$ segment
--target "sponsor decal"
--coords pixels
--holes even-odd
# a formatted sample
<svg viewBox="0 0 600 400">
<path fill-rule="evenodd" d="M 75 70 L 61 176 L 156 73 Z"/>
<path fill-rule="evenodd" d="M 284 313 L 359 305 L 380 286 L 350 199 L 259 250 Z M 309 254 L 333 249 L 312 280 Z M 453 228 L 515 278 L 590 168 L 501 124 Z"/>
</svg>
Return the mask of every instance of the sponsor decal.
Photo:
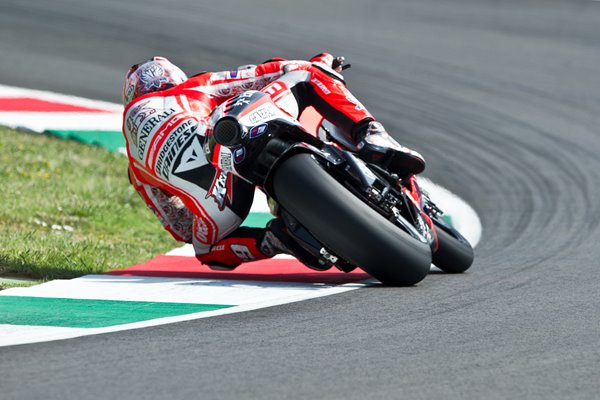
<svg viewBox="0 0 600 400">
<path fill-rule="evenodd" d="M 261 136 L 267 131 L 268 125 L 269 124 L 261 124 L 250 129 L 249 133 L 249 137 L 250 139 L 254 139 Z"/>
<path fill-rule="evenodd" d="M 331 94 L 331 91 L 317 78 L 313 78 L 311 82 L 315 84 L 325 95 L 327 95 Z"/>
<path fill-rule="evenodd" d="M 249 120 L 251 124 L 256 125 L 267 120 L 268 119 L 276 116 L 275 112 L 272 109 L 270 105 L 266 105 L 259 108 L 253 112 L 248 115 Z"/>
<path fill-rule="evenodd" d="M 145 151 L 148 140 L 150 134 L 158 125 L 160 123 L 175 113 L 177 111 L 173 108 L 169 108 L 171 109 L 166 110 L 159 114 L 153 116 L 146 122 L 144 124 L 139 131 L 138 140 L 138 155 L 140 159 L 142 159 Z"/>
<path fill-rule="evenodd" d="M 227 193 L 229 174 L 225 171 L 217 171 L 217 173 L 211 187 L 208 192 L 206 198 L 212 197 L 215 201 L 218 207 L 221 211 L 225 208 L 227 197 Z"/>
<path fill-rule="evenodd" d="M 213 232 L 207 220 L 201 216 L 196 217 L 198 218 L 194 218 L 194 230 L 193 228 L 194 237 L 201 243 L 208 244 L 212 244 L 212 240 Z"/>
<path fill-rule="evenodd" d="M 221 150 L 219 157 L 219 166 L 225 171 L 229 172 L 233 171 L 232 156 L 231 151 L 227 148 L 223 146 L 222 145 Z"/>
<path fill-rule="evenodd" d="M 197 123 L 195 120 L 187 119 L 180 126 L 170 133 L 168 138 L 162 146 L 158 155 L 155 167 L 155 171 L 166 179 L 168 179 L 173 163 L 182 148 L 187 147 L 195 147 L 200 146 L 200 150 L 202 147 L 196 134 L 195 136 L 197 144 L 192 141 L 190 144 L 190 139 L 196 131 Z M 182 159 L 185 159 L 185 155 Z"/>
<path fill-rule="evenodd" d="M 208 162 L 203 151 L 202 145 L 200 142 L 200 137 L 195 134 L 184 149 L 182 156 L 178 164 L 173 167 L 173 173 L 180 173 L 196 169 L 208 164 Z M 161 172 L 167 174 L 173 161 L 179 153 L 179 149 L 174 146 L 172 147 L 167 154 L 167 158 L 164 166 Z"/>
<path fill-rule="evenodd" d="M 233 154 L 234 154 L 234 163 L 237 164 L 238 164 L 244 161 L 246 155 L 246 151 L 244 147 L 240 147 L 235 150 Z"/>
<path fill-rule="evenodd" d="M 252 254 L 248 247 L 244 245 L 230 244 L 230 248 L 235 255 L 241 260 L 246 262 L 256 260 L 256 257 L 252 255 Z"/>
<path fill-rule="evenodd" d="M 128 131 L 131 141 L 137 148 L 138 130 L 143 121 L 151 115 L 156 113 L 158 111 L 154 108 L 147 106 L 150 100 L 146 100 L 141 102 L 130 109 L 128 112 L 126 120 L 126 127 Z"/>
<path fill-rule="evenodd" d="M 206 139 L 202 147 L 204 153 L 206 158 L 209 159 L 211 159 L 212 153 L 211 145 L 210 144 L 210 140 Z M 213 142 L 213 144 L 213 149 L 215 146 Z M 209 133 L 212 135 L 212 132 Z"/>
<path fill-rule="evenodd" d="M 250 98 L 253 96 L 254 92 L 244 92 L 240 94 L 235 98 L 234 97 L 235 103 L 232 104 L 232 107 L 239 107 L 244 106 L 250 104 Z"/>
<path fill-rule="evenodd" d="M 228 78 L 231 79 L 237 79 L 239 75 L 239 71 L 235 70 L 236 71 L 229 71 L 228 74 Z"/>
<path fill-rule="evenodd" d="M 157 131 L 156 136 L 151 140 L 155 143 L 159 143 L 162 142 L 164 137 L 170 135 L 173 129 L 179 125 L 183 121 L 187 119 L 186 115 L 183 113 L 178 113 L 173 116 L 166 125 L 161 126 Z M 149 161 L 153 160 L 156 156 L 156 152 L 160 149 L 155 148 L 149 156 Z"/>
</svg>

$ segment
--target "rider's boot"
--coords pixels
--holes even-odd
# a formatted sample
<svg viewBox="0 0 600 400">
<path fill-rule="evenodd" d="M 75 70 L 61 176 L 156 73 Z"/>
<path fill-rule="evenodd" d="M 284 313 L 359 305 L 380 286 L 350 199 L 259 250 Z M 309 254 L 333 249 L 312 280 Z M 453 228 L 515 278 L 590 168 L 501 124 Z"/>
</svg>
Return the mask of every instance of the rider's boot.
<svg viewBox="0 0 600 400">
<path fill-rule="evenodd" d="M 257 228 L 241 227 L 237 229 L 228 236 L 213 245 L 208 253 L 195 255 L 197 259 L 213 270 L 230 271 L 236 268 L 242 263 L 267 259 L 281 253 L 292 255 L 308 267 L 321 271 L 329 269 L 332 265 L 324 265 L 296 242 L 288 232 L 282 219 L 274 218 L 267 224 L 266 228 Z"/>
<path fill-rule="evenodd" d="M 231 234 L 212 245 L 208 253 L 197 254 L 196 258 L 213 270 L 230 271 L 238 267 L 241 263 L 267 259 L 281 253 L 290 253 L 278 238 L 279 234 L 278 229 L 275 233 L 271 227 L 273 220 L 264 228 L 240 227 L 235 230 Z"/>
<path fill-rule="evenodd" d="M 382 124 L 375 121 L 371 121 L 363 132 L 359 132 L 356 136 L 358 153 L 361 158 L 368 162 L 380 165 L 392 172 L 398 174 L 401 178 L 421 173 L 425 168 L 425 163 L 424 159 L 418 152 L 402 146 L 387 133 Z"/>
</svg>

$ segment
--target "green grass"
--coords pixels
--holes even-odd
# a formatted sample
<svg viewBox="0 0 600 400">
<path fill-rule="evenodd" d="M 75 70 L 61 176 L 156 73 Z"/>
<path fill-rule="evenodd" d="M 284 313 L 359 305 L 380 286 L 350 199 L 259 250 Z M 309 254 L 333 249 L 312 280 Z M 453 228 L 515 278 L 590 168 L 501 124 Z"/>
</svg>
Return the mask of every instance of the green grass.
<svg viewBox="0 0 600 400">
<path fill-rule="evenodd" d="M 128 182 L 126 157 L 109 152 L 101 148 L 41 135 L 24 133 L 0 127 L 0 274 L 14 273 L 38 279 L 68 278 L 125 267 L 147 260 L 178 245 L 160 224 Z"/>
<path fill-rule="evenodd" d="M 41 283 L 41 281 L 31 280 L 33 281 L 17 280 L 5 280 L 2 278 L 0 278 L 0 290 L 8 289 L 13 288 L 19 288 L 32 286 Z"/>
</svg>

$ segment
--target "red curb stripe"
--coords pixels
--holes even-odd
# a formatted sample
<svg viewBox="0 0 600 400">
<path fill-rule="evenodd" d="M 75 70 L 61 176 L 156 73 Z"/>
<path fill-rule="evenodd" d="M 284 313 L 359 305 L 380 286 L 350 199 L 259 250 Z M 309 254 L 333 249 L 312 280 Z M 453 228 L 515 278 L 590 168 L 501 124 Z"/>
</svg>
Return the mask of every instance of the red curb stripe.
<svg viewBox="0 0 600 400">
<path fill-rule="evenodd" d="M 111 113 L 111 111 L 97 108 L 87 107 L 54 101 L 50 101 L 27 97 L 2 97 L 0 100 L 0 112 L 84 112 L 107 113 Z"/>
<path fill-rule="evenodd" d="M 356 282 L 369 279 L 369 275 L 358 269 L 350 273 L 344 273 L 334 269 L 322 272 L 310 270 L 295 259 L 271 259 L 243 264 L 233 271 L 214 271 L 199 263 L 194 257 L 161 255 L 145 263 L 135 265 L 126 269 L 112 271 L 108 273 L 112 275 L 131 276 L 173 277 L 185 278 L 264 281 L 277 282 L 312 283 L 341 284 Z"/>
</svg>

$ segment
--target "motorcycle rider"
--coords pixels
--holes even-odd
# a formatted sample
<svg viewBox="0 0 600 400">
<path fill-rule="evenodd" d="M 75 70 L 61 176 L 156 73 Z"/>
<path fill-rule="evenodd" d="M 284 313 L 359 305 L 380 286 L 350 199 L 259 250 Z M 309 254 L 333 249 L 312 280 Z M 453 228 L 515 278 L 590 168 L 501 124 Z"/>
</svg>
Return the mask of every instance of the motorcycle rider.
<svg viewBox="0 0 600 400">
<path fill-rule="evenodd" d="M 233 175 L 221 171 L 207 160 L 203 150 L 204 134 L 211 111 L 224 101 L 247 90 L 260 90 L 268 94 L 280 108 L 296 118 L 310 105 L 342 132 L 348 142 L 353 143 L 361 156 L 369 161 L 382 163 L 400 175 L 406 176 L 421 173 L 425 166 L 423 158 L 417 153 L 399 145 L 349 91 L 341 74 L 343 58 L 335 58 L 327 53 L 322 53 L 307 61 L 297 60 L 271 59 L 257 66 L 248 66 L 232 71 L 200 73 L 188 79 L 183 71 L 163 57 L 156 57 L 132 67 L 127 74 L 123 90 L 124 111 L 123 132 L 127 142 L 130 181 L 167 230 L 178 241 L 192 243 L 198 260 L 214 269 L 230 270 L 245 262 L 268 258 L 283 252 L 294 255 L 309 266 L 320 270 L 287 235 L 282 222 L 275 218 L 264 228 L 239 227 L 249 212 L 255 190 L 253 186 Z"/>
</svg>

